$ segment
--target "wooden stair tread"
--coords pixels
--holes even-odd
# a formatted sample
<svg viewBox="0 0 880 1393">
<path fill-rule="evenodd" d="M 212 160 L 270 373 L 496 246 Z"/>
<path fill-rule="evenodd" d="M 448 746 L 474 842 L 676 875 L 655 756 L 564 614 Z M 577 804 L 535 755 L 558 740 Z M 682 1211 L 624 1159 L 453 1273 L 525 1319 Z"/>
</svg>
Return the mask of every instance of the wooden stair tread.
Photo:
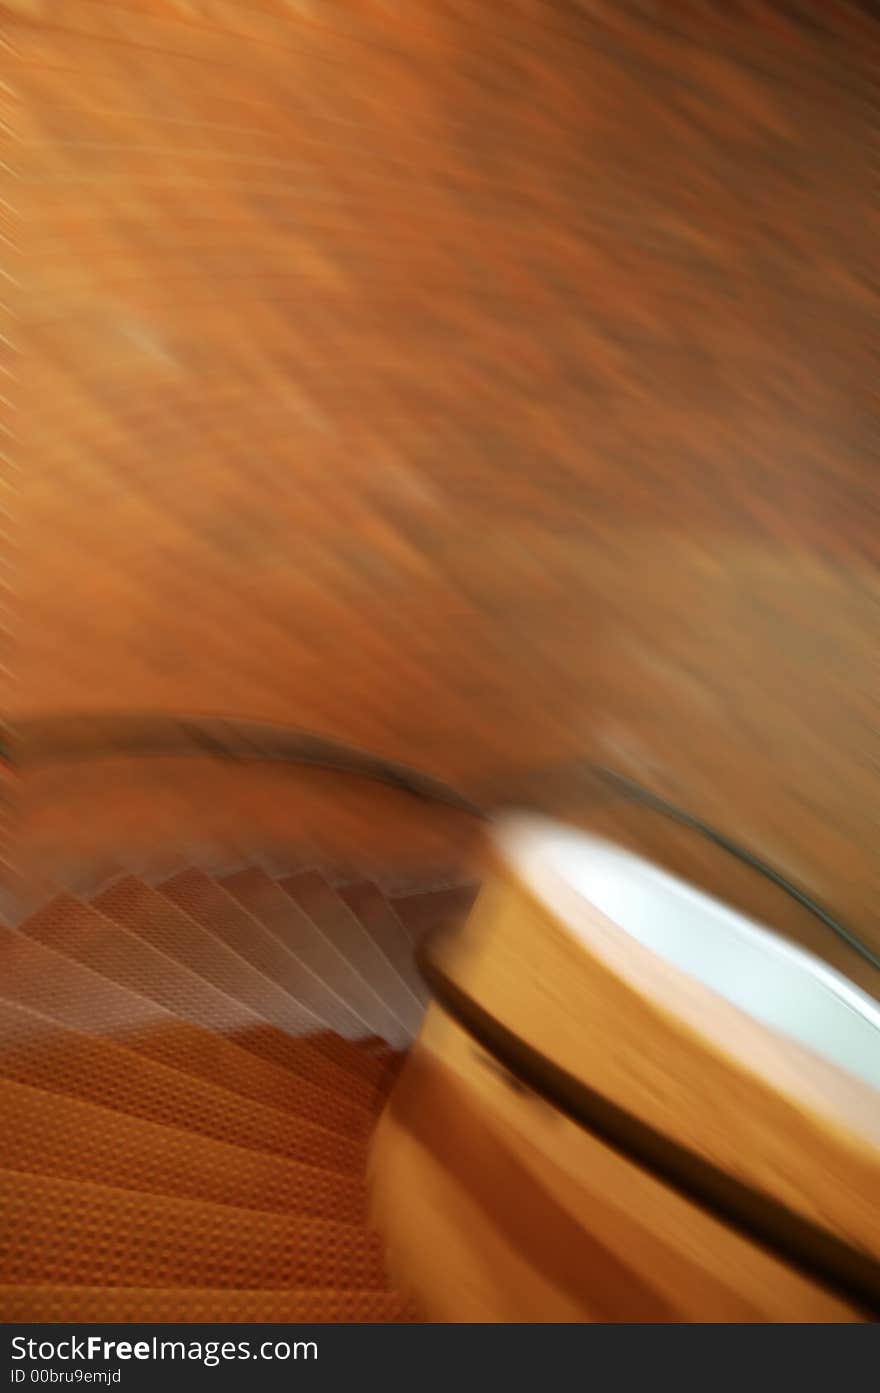
<svg viewBox="0 0 880 1393">
<path fill-rule="evenodd" d="M 291 1035 L 306 1035 L 327 1027 L 327 1022 L 317 1017 L 281 986 L 256 969 L 215 935 L 185 913 L 158 891 L 136 877 L 128 876 L 109 887 L 92 900 L 94 908 L 154 948 L 188 967 L 204 980 L 246 1006 L 267 1022 Z"/>
<path fill-rule="evenodd" d="M 391 1043 L 407 1044 L 417 1032 L 421 1021 L 422 1011 L 396 969 L 349 904 L 318 871 L 306 871 L 280 879 L 280 885 L 308 915 L 380 998 L 391 1019 L 379 1032 Z"/>
<path fill-rule="evenodd" d="M 341 1036 L 356 1039 L 363 1036 L 365 1024 L 289 945 L 270 932 L 257 916 L 250 913 L 229 891 L 201 871 L 190 869 L 159 885 L 159 890 L 204 927 L 218 936 L 234 951 L 257 969 L 281 985 Z"/>
<path fill-rule="evenodd" d="M 409 933 L 378 887 L 357 878 L 356 868 L 327 875 L 306 870 L 277 881 L 256 866 L 218 879 L 192 867 L 174 870 L 167 855 L 154 886 L 126 872 L 97 890 L 90 902 L 46 879 L 43 902 L 15 930 L 0 923 L 0 1133 L 7 1139 L 0 1165 L 0 1316 L 7 1321 L 303 1321 L 408 1322 L 419 1318 L 411 1301 L 388 1287 L 380 1241 L 367 1227 L 366 1170 L 370 1132 L 403 1063 L 402 1049 L 419 1029 L 424 1008 Z M 96 880 L 84 871 L 85 879 L 63 883 L 87 892 Z"/>
<path fill-rule="evenodd" d="M 272 1037 L 273 1054 L 277 1062 L 294 1069 L 302 1046 L 295 1036 L 313 1036 L 327 1033 L 328 1026 L 287 992 L 261 973 L 157 891 L 132 876 L 112 886 L 93 901 L 93 907 L 143 942 L 186 967 L 203 981 L 252 1012 L 254 1017 L 276 1029 Z M 360 1072 L 369 1071 L 367 1064 L 347 1050 L 340 1050 L 338 1054 Z"/>
<path fill-rule="evenodd" d="M 26 1285 L 0 1285 L 0 1314 L 5 1322 L 108 1323 L 408 1323 L 420 1320 L 414 1305 L 393 1291 L 346 1289 L 268 1289 L 174 1288 Z"/>
<path fill-rule="evenodd" d="M 285 1041 L 254 1012 L 70 895 L 59 896 L 24 923 L 16 935 L 0 927 L 0 947 L 4 962 L 3 993 L 77 1028 L 119 1038 L 130 1047 L 177 1068 L 285 1110 L 294 1111 L 303 1101 L 334 1123 L 362 1131 L 374 1092 L 357 1077 L 353 1083 L 307 1041 Z M 302 1090 L 292 1088 L 291 1071 L 304 1080 Z M 335 1096 L 344 1106 L 332 1106 Z"/>
<path fill-rule="evenodd" d="M 299 904 L 275 880 L 256 867 L 221 878 L 220 884 L 273 934 L 300 957 L 322 981 L 332 981 L 352 1011 L 356 1012 L 363 1031 L 377 1038 L 388 1039 L 381 1032 L 388 1025 L 394 1035 L 401 1036 L 400 1025 L 389 1017 L 387 1011 L 369 986 Z"/>
<path fill-rule="evenodd" d="M 429 998 L 429 993 L 415 966 L 412 941 L 395 909 L 376 884 L 364 880 L 340 886 L 337 893 L 353 911 L 387 957 L 417 1003 L 421 1014 Z"/>
<path fill-rule="evenodd" d="M 344 1136 L 295 1115 L 249 1100 L 97 1036 L 69 1028 L 60 1021 L 0 997 L 0 1075 L 38 1087 L 233 1144 L 354 1175 L 363 1173 L 366 1138 Z"/>
<path fill-rule="evenodd" d="M 106 1177 L 117 1187 L 279 1213 L 328 1218 L 351 1224 L 365 1222 L 365 1190 L 363 1181 L 321 1166 L 305 1164 L 265 1152 L 258 1152 L 174 1127 L 149 1121 L 96 1104 L 56 1094 L 0 1077 L 0 1133 L 4 1136 L 3 1163 L 8 1169 L 60 1179 L 83 1180 Z"/>
<path fill-rule="evenodd" d="M 187 1199 L 149 1195 L 104 1184 L 25 1175 L 0 1168 L 0 1211 L 5 1215 L 0 1240 L 0 1268 L 9 1283 L 53 1282 L 115 1286 L 318 1287 L 382 1289 L 387 1286 L 379 1239 L 364 1228 L 328 1220 L 281 1215 Z"/>
</svg>

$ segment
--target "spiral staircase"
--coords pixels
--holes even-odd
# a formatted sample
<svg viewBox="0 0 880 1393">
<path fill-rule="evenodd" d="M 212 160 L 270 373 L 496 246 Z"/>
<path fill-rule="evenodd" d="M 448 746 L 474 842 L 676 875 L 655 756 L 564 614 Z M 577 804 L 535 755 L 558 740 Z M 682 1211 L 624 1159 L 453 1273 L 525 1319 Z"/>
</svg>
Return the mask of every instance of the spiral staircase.
<svg viewBox="0 0 880 1393">
<path fill-rule="evenodd" d="M 739 899 L 717 862 L 701 866 L 691 827 L 689 885 L 657 872 L 675 860 L 655 798 L 607 804 L 572 774 L 584 833 L 540 817 L 498 817 L 411 770 L 290 730 L 227 722 L 141 717 L 27 723 L 18 730 L 20 863 L 30 869 L 0 884 L 0 1320 L 7 1322 L 864 1321 L 880 1312 L 876 1002 L 847 978 L 764 937 L 766 963 L 749 969 L 750 922 L 692 889 L 699 882 Z M 737 937 L 735 985 L 696 971 L 692 951 L 721 931 Z M 661 942 L 683 903 L 701 906 L 685 959 Z M 774 900 L 741 905 L 808 946 L 804 923 L 787 923 Z M 784 976 L 770 1011 L 759 989 L 774 964 Z M 563 806 L 565 780 L 543 780 L 547 801 Z M 644 881 L 651 903 L 631 899 Z"/>
<path fill-rule="evenodd" d="M 461 881 L 393 895 L 374 882 L 312 869 L 279 876 L 253 864 L 214 874 L 190 865 L 154 883 L 130 874 L 116 875 L 87 898 L 62 891 L 0 933 L 0 1131 L 4 1138 L 0 1186 L 0 1317 L 5 1321 L 313 1321 L 406 1322 L 420 1319 L 412 1299 L 389 1283 L 380 1239 L 368 1227 L 365 1167 L 371 1130 L 423 1015 L 427 995 L 414 965 L 413 950 L 424 931 L 470 904 L 473 888 Z"/>
</svg>

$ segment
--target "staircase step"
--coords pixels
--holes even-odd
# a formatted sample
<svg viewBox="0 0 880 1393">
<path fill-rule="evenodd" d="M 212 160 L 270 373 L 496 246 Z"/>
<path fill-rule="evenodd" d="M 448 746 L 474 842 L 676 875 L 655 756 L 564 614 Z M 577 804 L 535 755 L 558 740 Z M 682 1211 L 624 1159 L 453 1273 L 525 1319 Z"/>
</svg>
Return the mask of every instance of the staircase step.
<svg viewBox="0 0 880 1393">
<path fill-rule="evenodd" d="M 465 917 L 473 906 L 479 887 L 473 884 L 465 884 L 436 890 L 418 892 L 392 898 L 391 904 L 415 946 L 430 931 L 452 921 Z"/>
<path fill-rule="evenodd" d="M 296 1323 L 411 1323 L 420 1320 L 415 1307 L 396 1293 L 377 1290 L 288 1290 L 66 1286 L 0 1286 L 0 1308 L 5 1322 L 70 1323 Z"/>
<path fill-rule="evenodd" d="M 367 983 L 295 900 L 262 870 L 254 867 L 221 879 L 220 884 L 271 933 L 309 966 L 316 976 L 326 983 L 331 983 L 353 1011 L 381 1038 L 398 1048 L 407 1043 L 406 1033 L 393 1018 Z"/>
<path fill-rule="evenodd" d="M 242 1004 L 277 1032 L 272 1038 L 275 1061 L 295 1070 L 302 1043 L 293 1036 L 309 1036 L 310 1040 L 329 1032 L 310 1011 L 157 891 L 132 877 L 114 885 L 93 900 L 93 907 L 134 936 L 185 967 L 226 996 Z M 382 1065 L 359 1051 L 339 1050 L 339 1057 L 372 1079 L 378 1079 Z"/>
<path fill-rule="evenodd" d="M 65 896 L 58 897 L 16 931 L 0 925 L 0 953 L 2 960 L 0 991 L 7 998 L 45 1013 L 75 1028 L 118 1039 L 147 1037 L 161 1027 L 168 1013 L 147 997 L 122 989 L 100 973 L 55 949 L 44 937 L 44 929 L 60 920 L 74 950 L 79 950 L 89 941 L 79 930 L 89 928 L 93 917 L 90 912 Z M 241 1022 L 235 1017 L 234 1003 L 230 1003 L 233 1028 Z"/>
<path fill-rule="evenodd" d="M 382 949 L 372 937 L 345 899 L 316 871 L 306 871 L 281 879 L 279 884 L 305 912 L 350 964 L 371 987 L 391 1017 L 399 1033 L 396 1040 L 384 1031 L 385 1038 L 404 1047 L 410 1042 L 420 1027 L 423 1012 L 407 986 Z"/>
<path fill-rule="evenodd" d="M 52 1282 L 71 1285 L 248 1288 L 274 1287 L 334 1288 L 342 1290 L 383 1289 L 386 1285 L 380 1241 L 365 1229 L 322 1219 L 288 1217 L 204 1202 L 144 1194 L 102 1184 L 38 1177 L 4 1169 L 0 1171 L 0 1212 L 5 1216 L 0 1238 L 0 1268 L 7 1284 Z"/>
<path fill-rule="evenodd" d="M 388 1290 L 380 1242 L 368 1227 L 366 1172 L 370 1131 L 421 1023 L 428 994 L 414 965 L 414 945 L 432 926 L 468 912 L 476 887 L 461 885 L 390 897 L 357 873 L 302 871 L 276 881 L 256 866 L 216 879 L 195 868 L 178 869 L 157 861 L 158 886 L 123 872 L 83 902 L 96 880 L 64 878 L 64 889 L 14 929 L 0 926 L 0 1313 L 6 1321 L 411 1322 L 419 1318 L 412 1301 Z"/>
<path fill-rule="evenodd" d="M 104 1036 L 114 1036 L 151 1057 L 246 1096 L 292 1112 L 304 1111 L 327 1125 L 362 1135 L 384 1070 L 382 1060 L 373 1061 L 374 1080 L 372 1084 L 329 1062 L 310 1040 L 292 1040 L 266 1025 L 259 1015 L 71 895 L 60 896 L 24 923 L 17 935 L 0 927 L 0 947 L 5 967 L 4 994 L 63 1020 L 66 1024 Z M 13 981 L 20 983 L 14 994 L 8 984 Z M 295 1087 L 291 1072 L 303 1083 Z"/>
<path fill-rule="evenodd" d="M 9 927 L 15 927 L 60 892 L 64 888 L 58 881 L 43 874 L 26 874 L 16 873 L 4 868 L 0 883 L 0 922 Z"/>
<path fill-rule="evenodd" d="M 202 871 L 190 869 L 156 887 L 178 907 L 219 938 L 231 949 L 302 1002 L 341 1036 L 355 1040 L 365 1035 L 365 1022 L 353 1013 L 334 990 L 313 973 L 309 966 L 274 935 L 227 890 Z"/>
<path fill-rule="evenodd" d="M 182 964 L 227 995 L 241 1002 L 270 1024 L 292 1036 L 304 1036 L 327 1028 L 327 1023 L 306 1008 L 278 984 L 253 967 L 212 932 L 195 921 L 155 889 L 133 876 L 126 876 L 93 898 L 91 903 L 95 909 L 160 952 Z"/>
<path fill-rule="evenodd" d="M 339 888 L 338 893 L 359 920 L 393 966 L 418 1005 L 420 1018 L 429 999 L 429 993 L 415 965 L 412 941 L 393 907 L 378 886 L 368 881 L 358 881 Z"/>
<path fill-rule="evenodd" d="M 367 1141 L 333 1132 L 303 1118 L 256 1103 L 87 1032 L 71 1028 L 55 1018 L 0 997 L 0 1075 L 57 1094 L 100 1104 L 114 1110 L 247 1149 L 276 1155 L 354 1176 L 363 1175 Z"/>
<path fill-rule="evenodd" d="M 95 1181 L 133 1190 L 213 1202 L 262 1211 L 332 1219 L 352 1224 L 365 1222 L 366 1202 L 363 1182 L 335 1172 L 235 1146 L 68 1097 L 0 1077 L 0 1132 L 3 1136 L 3 1165 L 11 1170 L 72 1180 Z"/>
</svg>

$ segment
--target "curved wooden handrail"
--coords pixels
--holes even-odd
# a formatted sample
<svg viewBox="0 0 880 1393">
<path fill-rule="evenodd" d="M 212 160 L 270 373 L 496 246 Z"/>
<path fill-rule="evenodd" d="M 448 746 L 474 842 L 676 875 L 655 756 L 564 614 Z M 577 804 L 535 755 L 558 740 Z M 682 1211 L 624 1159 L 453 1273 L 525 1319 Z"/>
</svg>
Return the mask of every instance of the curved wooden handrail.
<svg viewBox="0 0 880 1393">
<path fill-rule="evenodd" d="M 487 817 L 481 808 L 451 786 L 422 771 L 325 736 L 294 727 L 246 719 L 159 712 L 61 714 L 29 718 L 16 722 L 13 739 L 2 752 L 7 761 L 23 770 L 54 762 L 142 755 L 206 755 L 227 761 L 265 761 L 306 765 L 372 779 L 427 800 L 442 803 L 483 821 Z"/>
<path fill-rule="evenodd" d="M 857 1306 L 869 1322 L 880 1321 L 880 1261 L 814 1224 L 765 1193 L 742 1182 L 608 1099 L 539 1051 L 483 1007 L 450 976 L 443 967 L 441 945 L 452 937 L 449 927 L 429 933 L 416 950 L 417 964 L 438 1005 L 508 1074 L 515 1086 L 527 1089 L 592 1136 L 709 1215 L 834 1294 Z"/>
<path fill-rule="evenodd" d="M 431 775 L 323 735 L 289 726 L 243 718 L 181 713 L 124 711 L 115 713 L 66 712 L 18 719 L 11 735 L 7 727 L 0 735 L 0 760 L 23 770 L 50 763 L 89 758 L 141 755 L 206 755 L 229 761 L 264 761 L 306 765 L 376 780 L 420 798 L 444 804 L 486 823 L 492 817 L 486 808 L 511 802 L 511 790 L 496 785 L 470 796 Z M 564 775 L 583 789 L 585 782 L 652 811 L 683 826 L 711 842 L 773 884 L 823 924 L 876 970 L 880 971 L 880 957 L 822 905 L 761 858 L 696 817 L 613 770 L 592 762 L 576 760 L 562 766 L 547 766 L 527 772 L 519 801 L 532 805 L 535 789 Z"/>
</svg>

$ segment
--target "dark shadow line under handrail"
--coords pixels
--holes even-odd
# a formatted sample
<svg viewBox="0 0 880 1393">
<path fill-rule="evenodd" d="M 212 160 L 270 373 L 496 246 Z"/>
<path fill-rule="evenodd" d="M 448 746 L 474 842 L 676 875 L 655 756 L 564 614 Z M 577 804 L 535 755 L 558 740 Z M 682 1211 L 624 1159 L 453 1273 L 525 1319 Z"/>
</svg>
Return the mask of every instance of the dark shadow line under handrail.
<svg viewBox="0 0 880 1393">
<path fill-rule="evenodd" d="M 495 1017 L 451 979 L 439 961 L 438 944 L 450 935 L 447 927 L 429 933 L 415 951 L 419 970 L 439 1006 L 516 1081 L 622 1157 L 716 1220 L 856 1308 L 871 1322 L 880 1321 L 880 1261 L 819 1227 L 770 1196 L 742 1182 L 611 1101 L 541 1053 Z"/>
<path fill-rule="evenodd" d="M 724 1223 L 834 1291 L 880 1318 L 880 1263 L 815 1226 L 771 1198 L 745 1186 L 610 1102 L 536 1051 L 477 1004 L 448 977 L 434 957 L 435 934 L 418 948 L 419 969 L 443 1008 L 514 1077 L 584 1129 Z M 206 754 L 229 761 L 288 761 L 371 778 L 420 798 L 445 804 L 485 822 L 490 815 L 478 804 L 441 781 L 405 765 L 311 732 L 267 722 L 162 712 L 73 714 L 26 718 L 15 723 L 10 741 L 0 747 L 0 757 L 22 769 L 58 761 L 140 754 Z M 591 764 L 590 772 L 628 797 L 692 828 L 770 879 L 867 957 L 863 944 L 777 872 L 705 824 L 615 772 Z"/>
<path fill-rule="evenodd" d="M 31 717 L 16 723 L 10 743 L 2 752 L 7 761 L 23 770 L 51 763 L 129 755 L 207 755 L 220 760 L 289 762 L 373 779 L 417 797 L 446 805 L 484 821 L 486 815 L 480 807 L 443 781 L 402 763 L 376 755 L 347 743 L 301 729 L 254 720 L 159 712 L 128 712 Z"/>
<path fill-rule="evenodd" d="M 22 768 L 59 761 L 140 754 L 181 755 L 206 754 L 223 760 L 289 762 L 370 778 L 422 799 L 444 804 L 483 822 L 492 820 L 483 800 L 472 798 L 431 775 L 331 738 L 294 727 L 247 719 L 164 712 L 126 712 L 110 713 L 62 713 L 19 719 L 0 743 L 0 759 Z M 880 971 L 880 957 L 817 901 L 752 852 L 745 849 L 707 823 L 644 788 L 631 779 L 601 765 L 579 761 L 563 767 L 612 788 L 627 801 L 641 805 L 703 836 L 775 885 L 828 928 L 875 969 Z M 559 773 L 552 765 L 536 772 L 539 780 Z"/>
</svg>

